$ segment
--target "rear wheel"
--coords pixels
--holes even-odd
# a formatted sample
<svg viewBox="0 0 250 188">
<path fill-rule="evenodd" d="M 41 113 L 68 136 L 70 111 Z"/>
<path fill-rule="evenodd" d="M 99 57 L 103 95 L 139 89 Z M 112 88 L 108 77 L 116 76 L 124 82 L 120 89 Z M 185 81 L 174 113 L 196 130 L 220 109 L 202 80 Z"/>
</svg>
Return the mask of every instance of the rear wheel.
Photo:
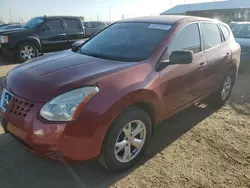
<svg viewBox="0 0 250 188">
<path fill-rule="evenodd" d="M 34 44 L 30 43 L 26 42 L 28 43 L 23 43 L 19 44 L 16 50 L 16 59 L 21 62 L 25 62 L 25 61 L 33 59 L 37 57 L 38 55 L 38 50 L 36 46 Z"/>
<path fill-rule="evenodd" d="M 235 80 L 235 71 L 229 71 L 222 81 L 220 89 L 215 92 L 210 98 L 209 103 L 213 105 L 214 106 L 220 106 L 224 105 L 226 101 L 227 101 L 230 96 Z"/>
<path fill-rule="evenodd" d="M 128 109 L 119 117 L 115 120 L 104 141 L 101 154 L 99 160 L 102 165 L 111 171 L 116 172 L 124 171 L 134 166 L 143 155 L 147 146 L 152 133 L 152 125 L 149 116 L 142 108 L 133 107 Z"/>
</svg>

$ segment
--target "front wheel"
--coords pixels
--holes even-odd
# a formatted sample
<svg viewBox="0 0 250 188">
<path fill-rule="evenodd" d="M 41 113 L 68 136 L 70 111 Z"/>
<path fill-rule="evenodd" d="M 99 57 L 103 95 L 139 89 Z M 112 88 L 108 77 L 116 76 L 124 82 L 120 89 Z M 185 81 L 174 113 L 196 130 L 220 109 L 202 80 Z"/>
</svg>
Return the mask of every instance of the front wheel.
<svg viewBox="0 0 250 188">
<path fill-rule="evenodd" d="M 21 62 L 23 62 L 36 58 L 38 55 L 38 50 L 36 46 L 35 45 L 31 43 L 26 42 L 24 43 L 19 44 L 16 50 L 16 51 L 15 55 L 17 60 Z"/>
<path fill-rule="evenodd" d="M 100 156 L 99 160 L 102 165 L 108 169 L 113 172 L 119 172 L 124 171 L 134 166 L 143 155 L 145 150 L 147 146 L 152 133 L 152 124 L 148 114 L 142 109 L 137 107 L 133 107 L 128 109 L 120 116 L 114 121 L 109 131 L 108 132 L 103 144 L 101 156 Z"/>
</svg>

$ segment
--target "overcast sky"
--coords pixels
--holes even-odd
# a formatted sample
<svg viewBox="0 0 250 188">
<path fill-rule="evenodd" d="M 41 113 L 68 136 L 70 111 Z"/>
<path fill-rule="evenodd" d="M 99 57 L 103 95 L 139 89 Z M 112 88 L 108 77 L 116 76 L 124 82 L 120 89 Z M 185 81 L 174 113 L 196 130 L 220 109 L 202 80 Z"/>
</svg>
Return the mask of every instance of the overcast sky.
<svg viewBox="0 0 250 188">
<path fill-rule="evenodd" d="M 99 20 L 108 21 L 110 20 L 110 6 L 111 8 L 111 21 L 121 20 L 123 14 L 125 18 L 138 16 L 157 15 L 162 12 L 177 4 L 192 3 L 204 2 L 213 1 L 217 0 L 0 0 L 0 19 L 6 22 L 10 22 L 10 16 L 14 22 L 19 21 L 21 17 L 25 21 L 31 18 L 36 16 L 51 15 L 65 15 L 84 16 L 86 20 L 97 20 L 98 17 Z"/>
</svg>

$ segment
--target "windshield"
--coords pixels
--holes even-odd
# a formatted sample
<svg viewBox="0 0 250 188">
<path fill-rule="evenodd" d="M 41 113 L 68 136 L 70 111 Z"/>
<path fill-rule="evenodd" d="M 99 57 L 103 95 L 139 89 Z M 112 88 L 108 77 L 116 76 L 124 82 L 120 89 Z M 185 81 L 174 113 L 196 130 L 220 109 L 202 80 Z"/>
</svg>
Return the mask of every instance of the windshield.
<svg viewBox="0 0 250 188">
<path fill-rule="evenodd" d="M 236 39 L 237 38 L 250 38 L 250 24 L 236 24 L 238 25 L 234 25 L 232 28 L 232 31 Z"/>
<path fill-rule="evenodd" d="M 161 41 L 167 34 L 171 26 L 167 25 L 158 24 L 142 23 L 116 23 L 100 33 L 85 44 L 84 44 L 80 50 L 80 53 L 87 55 L 101 58 L 105 59 L 121 61 L 141 61 L 146 59 L 151 56 L 154 51 Z"/>
<path fill-rule="evenodd" d="M 23 25 L 23 28 L 35 29 L 36 28 L 42 23 L 43 23 L 44 19 L 43 17 L 37 17 L 33 18 Z"/>
</svg>

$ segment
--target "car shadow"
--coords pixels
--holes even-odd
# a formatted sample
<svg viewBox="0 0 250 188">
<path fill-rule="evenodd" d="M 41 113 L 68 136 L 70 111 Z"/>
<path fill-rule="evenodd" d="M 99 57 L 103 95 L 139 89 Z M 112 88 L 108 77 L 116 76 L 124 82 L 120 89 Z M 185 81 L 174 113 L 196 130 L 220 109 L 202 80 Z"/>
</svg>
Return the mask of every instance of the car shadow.
<svg viewBox="0 0 250 188">
<path fill-rule="evenodd" d="M 0 66 L 4 66 L 13 64 L 17 64 L 18 63 L 17 60 L 13 59 L 15 58 L 9 57 L 3 57 L 1 54 L 0 56 Z"/>
<path fill-rule="evenodd" d="M 145 156 L 138 165 L 129 171 L 119 174 L 112 173 L 100 166 L 97 160 L 93 160 L 79 164 L 69 165 L 63 163 L 54 163 L 50 161 L 43 160 L 26 151 L 8 134 L 4 134 L 0 135 L 0 187 L 10 188 L 11 187 L 33 187 L 40 188 L 49 187 L 72 188 L 77 187 L 81 188 L 90 187 L 96 188 L 103 187 L 109 187 L 132 172 L 167 147 L 172 143 L 199 123 L 218 110 L 209 106 L 203 107 L 197 106 L 193 106 L 184 111 L 179 113 L 171 118 L 160 123 L 156 127 L 155 132 Z"/>
<path fill-rule="evenodd" d="M 235 84 L 231 94 L 231 96 L 228 102 L 229 106 L 236 112 L 240 114 L 249 116 L 250 114 L 250 86 L 249 81 L 250 75 L 249 77 L 250 69 L 244 69 L 245 73 L 239 73 Z"/>
</svg>

